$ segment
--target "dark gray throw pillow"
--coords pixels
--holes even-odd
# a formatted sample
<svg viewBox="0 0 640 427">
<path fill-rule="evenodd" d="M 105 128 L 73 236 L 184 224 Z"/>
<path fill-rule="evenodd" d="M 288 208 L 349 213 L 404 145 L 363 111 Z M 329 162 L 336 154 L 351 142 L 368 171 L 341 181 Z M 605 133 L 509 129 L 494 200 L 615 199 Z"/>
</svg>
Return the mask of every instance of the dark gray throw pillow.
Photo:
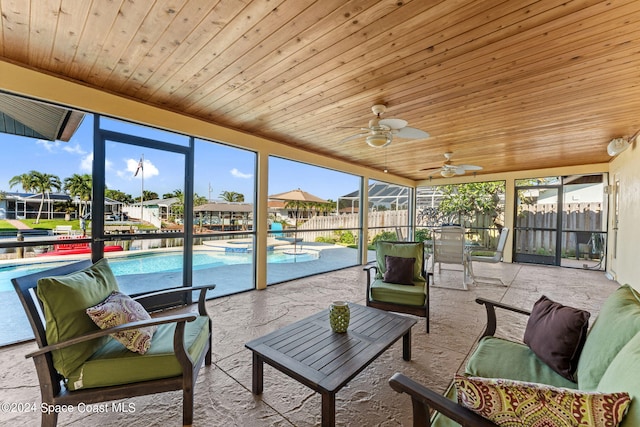
<svg viewBox="0 0 640 427">
<path fill-rule="evenodd" d="M 383 277 L 383 281 L 389 283 L 408 285 L 413 285 L 413 273 L 415 258 L 405 258 L 386 255 L 385 258 L 385 263 L 386 269 Z"/>
<path fill-rule="evenodd" d="M 551 300 L 543 295 L 534 305 L 525 330 L 524 341 L 537 356 L 557 373 L 570 380 L 575 381 L 573 375 L 577 367 L 579 357 L 585 342 L 588 328 L 589 312 L 562 305 Z"/>
</svg>

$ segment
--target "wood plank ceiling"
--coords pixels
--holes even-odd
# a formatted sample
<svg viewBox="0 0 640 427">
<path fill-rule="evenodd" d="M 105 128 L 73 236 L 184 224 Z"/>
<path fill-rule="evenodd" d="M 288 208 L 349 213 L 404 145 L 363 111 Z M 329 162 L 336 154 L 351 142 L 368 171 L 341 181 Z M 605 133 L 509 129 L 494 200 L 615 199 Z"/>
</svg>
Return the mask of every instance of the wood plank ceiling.
<svg viewBox="0 0 640 427">
<path fill-rule="evenodd" d="M 428 179 L 429 173 L 421 169 L 441 166 L 446 151 L 454 152 L 453 162 L 483 166 L 479 174 L 607 162 L 606 146 L 611 138 L 633 135 L 640 127 L 640 3 L 636 0 L 520 0 L 516 1 L 418 0 L 155 0 L 1 0 L 0 58 L 131 98 L 315 152 L 391 172 L 412 179 Z M 370 148 L 363 138 L 338 143 L 372 120 L 371 105 L 386 104 L 385 118 L 403 118 L 413 127 L 429 131 L 430 138 L 414 140 L 396 138 L 386 149 Z"/>
</svg>

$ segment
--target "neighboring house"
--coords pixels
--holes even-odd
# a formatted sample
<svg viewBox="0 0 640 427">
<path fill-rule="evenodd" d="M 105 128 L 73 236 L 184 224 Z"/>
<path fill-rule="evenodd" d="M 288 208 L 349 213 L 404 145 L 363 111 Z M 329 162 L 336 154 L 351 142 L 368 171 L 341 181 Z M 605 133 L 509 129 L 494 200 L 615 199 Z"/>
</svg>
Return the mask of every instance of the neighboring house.
<svg viewBox="0 0 640 427">
<path fill-rule="evenodd" d="M 0 200 L 0 219 L 19 219 L 36 218 L 42 201 L 42 194 L 10 192 L 6 192 L 3 200 Z M 45 193 L 44 204 L 42 210 L 42 218 L 64 218 L 65 211 L 61 205 L 67 204 L 72 200 L 69 195 L 62 193 Z M 61 208 L 56 212 L 56 207 Z"/>
<path fill-rule="evenodd" d="M 36 218 L 42 199 L 42 194 L 10 192 L 5 192 L 5 198 L 0 200 L 0 219 L 19 219 Z M 77 197 L 72 197 L 64 193 L 45 193 L 45 197 L 42 212 L 42 218 L 53 219 L 57 218 L 60 219 L 65 217 L 67 205 L 71 202 L 76 209 L 71 218 L 77 219 L 77 215 L 80 210 L 78 205 L 81 203 Z M 105 214 L 120 214 L 123 203 L 109 198 L 105 198 Z M 88 212 L 91 212 L 91 201 L 88 202 Z"/>
<path fill-rule="evenodd" d="M 254 205 L 250 203 L 217 201 L 212 202 L 194 207 L 194 224 L 207 229 L 212 230 L 226 231 L 233 230 L 245 230 L 253 228 L 253 219 Z"/>
<path fill-rule="evenodd" d="M 601 183 L 583 184 L 567 186 L 567 190 L 563 193 L 563 201 L 565 204 L 570 203 L 603 203 L 604 197 L 604 185 Z M 557 191 L 545 190 L 543 189 L 538 191 L 536 204 L 553 204 L 557 203 Z"/>
<path fill-rule="evenodd" d="M 172 217 L 176 217 L 171 207 L 181 204 L 180 198 L 174 197 L 173 198 L 159 199 L 144 200 L 142 204 L 143 208 L 141 213 L 141 206 L 139 201 L 122 207 L 122 211 L 127 214 L 130 218 L 136 218 L 153 224 L 155 227 L 160 228 L 163 221 L 167 222 Z"/>
<path fill-rule="evenodd" d="M 376 182 L 368 186 L 368 201 L 371 210 L 402 210 L 408 208 L 409 198 L 409 188 L 407 187 L 381 182 Z M 435 185 L 434 187 L 418 187 L 416 192 L 417 208 L 418 212 L 427 207 L 438 207 L 442 194 Z M 359 191 L 355 191 L 339 197 L 338 196 L 339 214 L 357 213 L 359 210 Z"/>
</svg>

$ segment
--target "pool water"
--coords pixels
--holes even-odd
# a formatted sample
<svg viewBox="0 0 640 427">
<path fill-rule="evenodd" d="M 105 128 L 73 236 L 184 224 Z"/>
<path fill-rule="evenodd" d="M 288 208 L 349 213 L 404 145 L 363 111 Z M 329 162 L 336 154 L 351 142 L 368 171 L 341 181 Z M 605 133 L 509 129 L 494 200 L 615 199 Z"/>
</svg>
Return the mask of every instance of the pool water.
<svg viewBox="0 0 640 427">
<path fill-rule="evenodd" d="M 182 251 L 178 252 L 138 254 L 120 258 L 109 258 L 109 263 L 115 276 L 152 273 L 182 271 Z M 193 269 L 197 270 L 228 265 L 249 264 L 253 262 L 253 255 L 249 253 L 235 253 L 195 252 L 193 256 Z M 57 261 L 55 262 L 44 262 L 25 265 L 19 265 L 0 267 L 0 292 L 13 291 L 13 286 L 10 282 L 11 278 L 25 275 L 67 264 L 70 261 Z M 267 256 L 267 263 L 279 263 L 302 262 L 318 259 L 318 254 L 314 252 L 292 255 L 288 255 L 281 252 L 269 252 Z"/>
</svg>

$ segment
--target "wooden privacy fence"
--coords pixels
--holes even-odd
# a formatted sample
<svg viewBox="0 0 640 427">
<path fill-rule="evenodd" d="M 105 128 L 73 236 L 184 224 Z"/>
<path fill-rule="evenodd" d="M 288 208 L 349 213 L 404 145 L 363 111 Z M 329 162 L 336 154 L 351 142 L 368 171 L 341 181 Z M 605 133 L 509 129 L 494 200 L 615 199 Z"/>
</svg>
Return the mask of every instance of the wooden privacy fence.
<svg viewBox="0 0 640 427">
<path fill-rule="evenodd" d="M 562 216 L 563 229 L 570 231 L 598 232 L 603 230 L 602 222 L 603 218 L 602 203 L 568 203 L 563 205 Z M 318 237 L 330 238 L 334 236 L 334 229 L 352 229 L 357 236 L 356 230 L 359 226 L 359 217 L 357 213 L 334 216 L 316 216 L 311 218 L 297 229 L 301 233 L 297 236 L 305 241 L 312 242 Z M 553 230 L 557 230 L 557 204 L 522 205 L 516 219 L 516 227 L 522 229 L 544 228 Z M 399 227 L 406 227 L 408 223 L 408 211 L 404 210 L 397 211 L 381 211 L 369 212 L 370 239 L 382 232 L 396 232 Z M 472 230 L 468 237 L 486 247 L 492 247 L 499 233 L 489 231 L 495 227 L 491 216 L 478 213 L 472 219 L 457 222 Z M 551 231 L 518 232 L 516 246 L 528 252 L 541 248 L 548 249 L 555 246 L 555 233 Z M 567 232 L 562 235 L 563 248 L 577 248 L 577 233 Z M 306 230 L 327 230 L 325 231 L 304 231 Z M 407 228 L 402 228 L 404 234 Z M 502 222 L 500 217 L 497 222 Z M 418 227 L 424 226 L 418 223 Z"/>
<path fill-rule="evenodd" d="M 299 234 L 297 237 L 301 238 L 305 241 L 312 242 L 318 237 L 330 238 L 334 236 L 334 229 L 351 229 L 356 236 L 358 234 L 359 222 L 359 214 L 346 214 L 335 216 L 316 216 L 311 218 L 303 224 L 298 227 Z M 397 211 L 381 211 L 369 212 L 369 228 L 377 228 L 370 231 L 369 239 L 382 232 L 396 232 L 396 227 L 406 227 L 408 224 L 408 211 L 403 210 Z M 319 230 L 325 229 L 328 231 L 304 231 L 307 230 Z M 402 231 L 406 234 L 406 228 Z"/>
<path fill-rule="evenodd" d="M 550 229 L 546 230 L 521 230 L 517 235 L 516 247 L 523 253 L 534 253 L 538 250 L 554 248 L 556 244 L 554 230 L 558 230 L 557 204 L 539 204 L 535 205 L 522 205 L 516 218 L 516 227 L 520 229 Z M 591 232 L 598 232 L 603 231 L 602 216 L 602 203 L 568 203 L 563 205 L 561 216 L 562 231 L 569 231 L 562 234 L 562 248 L 572 249 L 577 247 L 577 243 L 587 243 L 580 241 L 579 233 L 575 233 L 570 231 Z"/>
</svg>

